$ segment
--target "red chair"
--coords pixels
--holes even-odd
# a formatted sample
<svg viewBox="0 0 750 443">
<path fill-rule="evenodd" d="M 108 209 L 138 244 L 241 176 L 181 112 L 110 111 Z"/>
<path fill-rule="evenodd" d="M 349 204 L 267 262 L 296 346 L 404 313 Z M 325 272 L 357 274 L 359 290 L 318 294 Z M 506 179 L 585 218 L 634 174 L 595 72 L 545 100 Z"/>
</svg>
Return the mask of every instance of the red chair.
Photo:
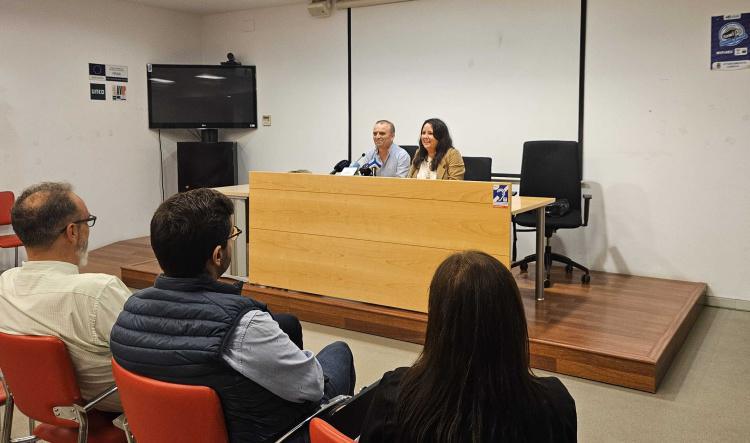
<svg viewBox="0 0 750 443">
<path fill-rule="evenodd" d="M 125 369 L 112 360 L 113 373 L 127 419 L 126 427 L 139 443 L 188 442 L 228 442 L 228 436 L 219 397 L 213 389 L 205 386 L 196 386 L 167 383 L 138 375 Z"/>
<path fill-rule="evenodd" d="M 0 375 L 0 406 L 2 406 L 6 405 L 7 397 L 6 392 L 4 386 L 4 382 L 2 379 L 1 373 Z M 10 426 L 10 424 L 7 420 L 3 419 L 5 420 L 0 421 L 0 434 L 1 436 L 4 428 L 3 426 Z M 6 411 L 7 413 L 7 408 Z"/>
<path fill-rule="evenodd" d="M 12 408 L 6 408 L 3 420 L 0 423 L 0 436 L 4 435 L 3 432 L 4 428 L 2 427 L 7 424 L 9 434 L 11 432 L 12 420 Z M 8 399 L 7 390 L 5 386 L 5 382 L 2 376 L 2 372 L 0 370 L 0 406 L 5 406 Z M 29 433 L 33 434 L 34 425 L 34 421 L 31 419 L 28 420 L 29 428 Z M 5 443 L 1 439 L 0 442 Z"/>
<path fill-rule="evenodd" d="M 9 225 L 11 224 L 11 210 L 15 200 L 13 192 L 8 191 L 2 191 L 0 194 L 0 226 Z M 0 235 L 0 248 L 15 248 L 15 266 L 18 267 L 18 247 L 23 246 L 23 244 L 19 238 L 14 234 L 7 234 L 5 235 Z"/>
<path fill-rule="evenodd" d="M 355 441 L 340 432 L 328 423 L 320 418 L 313 418 L 310 424 L 309 432 L 310 434 L 310 443 L 351 443 Z"/>
<path fill-rule="evenodd" d="M 113 413 L 101 412 L 93 409 L 99 401 L 118 389 L 114 386 L 89 403 L 84 405 L 69 355 L 63 342 L 57 337 L 12 335 L 0 333 L 0 364 L 8 391 L 4 426 L 1 441 L 9 441 L 14 402 L 22 413 L 39 423 L 34 429 L 33 435 L 40 439 L 53 443 L 126 443 L 126 435 L 112 424 Z"/>
</svg>

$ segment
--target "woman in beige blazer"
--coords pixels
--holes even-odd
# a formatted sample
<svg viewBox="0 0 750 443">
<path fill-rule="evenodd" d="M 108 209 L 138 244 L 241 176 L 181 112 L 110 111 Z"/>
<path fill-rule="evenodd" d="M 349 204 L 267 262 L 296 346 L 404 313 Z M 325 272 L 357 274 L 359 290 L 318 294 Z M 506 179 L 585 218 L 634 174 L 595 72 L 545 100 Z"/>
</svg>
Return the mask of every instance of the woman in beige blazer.
<svg viewBox="0 0 750 443">
<path fill-rule="evenodd" d="M 452 146 L 452 141 L 446 124 L 439 119 L 433 118 L 425 121 L 422 126 L 421 135 L 418 149 L 411 164 L 408 176 L 410 178 L 449 180 L 463 180 L 465 169 L 463 159 L 459 151 Z"/>
</svg>

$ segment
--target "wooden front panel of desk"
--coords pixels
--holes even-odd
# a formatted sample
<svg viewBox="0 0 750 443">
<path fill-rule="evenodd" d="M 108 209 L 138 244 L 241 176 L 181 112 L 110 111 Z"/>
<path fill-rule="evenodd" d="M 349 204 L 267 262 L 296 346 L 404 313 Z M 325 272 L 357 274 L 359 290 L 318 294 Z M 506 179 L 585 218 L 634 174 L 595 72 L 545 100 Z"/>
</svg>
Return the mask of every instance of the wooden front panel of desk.
<svg viewBox="0 0 750 443">
<path fill-rule="evenodd" d="M 429 282 L 439 263 L 451 253 L 468 249 L 478 249 L 493 255 L 506 265 L 510 265 L 510 208 L 492 207 L 492 182 L 431 181 L 389 178 L 250 172 L 250 225 L 249 280 L 253 283 L 416 311 L 426 312 Z"/>
</svg>

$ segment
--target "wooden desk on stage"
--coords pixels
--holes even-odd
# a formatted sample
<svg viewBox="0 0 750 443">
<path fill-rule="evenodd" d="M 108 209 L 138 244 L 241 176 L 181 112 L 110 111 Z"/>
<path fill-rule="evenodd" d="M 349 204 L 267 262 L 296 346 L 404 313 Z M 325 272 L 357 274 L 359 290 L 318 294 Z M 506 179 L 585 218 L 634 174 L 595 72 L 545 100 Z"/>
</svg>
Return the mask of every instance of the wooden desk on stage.
<svg viewBox="0 0 750 443">
<path fill-rule="evenodd" d="M 249 190 L 249 281 L 255 284 L 426 313 L 429 282 L 440 262 L 454 252 L 470 249 L 483 250 L 510 267 L 510 234 L 511 208 L 492 206 L 492 182 L 430 181 L 374 177 L 370 178 L 321 175 L 251 172 Z M 540 208 L 554 200 L 542 198 L 517 200 L 526 206 L 513 208 L 518 211 Z"/>
</svg>

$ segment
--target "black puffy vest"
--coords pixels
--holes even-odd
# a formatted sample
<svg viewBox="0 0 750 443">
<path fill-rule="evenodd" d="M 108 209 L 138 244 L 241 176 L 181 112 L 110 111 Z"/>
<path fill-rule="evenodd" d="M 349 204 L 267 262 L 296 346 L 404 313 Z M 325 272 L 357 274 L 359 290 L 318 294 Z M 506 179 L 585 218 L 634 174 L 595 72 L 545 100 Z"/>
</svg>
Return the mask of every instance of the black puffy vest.
<svg viewBox="0 0 750 443">
<path fill-rule="evenodd" d="M 267 310 L 264 304 L 239 295 L 240 288 L 215 281 L 209 277 L 191 278 L 175 278 L 159 276 L 152 287 L 138 292 L 128 299 L 112 330 L 110 347 L 115 360 L 127 370 L 155 379 L 179 384 L 208 386 L 215 390 L 220 398 L 231 443 L 262 443 L 278 437 L 316 409 L 317 405 L 310 403 L 293 403 L 279 397 L 236 371 L 223 361 L 222 355 L 230 333 L 244 315 L 251 310 Z"/>
</svg>

